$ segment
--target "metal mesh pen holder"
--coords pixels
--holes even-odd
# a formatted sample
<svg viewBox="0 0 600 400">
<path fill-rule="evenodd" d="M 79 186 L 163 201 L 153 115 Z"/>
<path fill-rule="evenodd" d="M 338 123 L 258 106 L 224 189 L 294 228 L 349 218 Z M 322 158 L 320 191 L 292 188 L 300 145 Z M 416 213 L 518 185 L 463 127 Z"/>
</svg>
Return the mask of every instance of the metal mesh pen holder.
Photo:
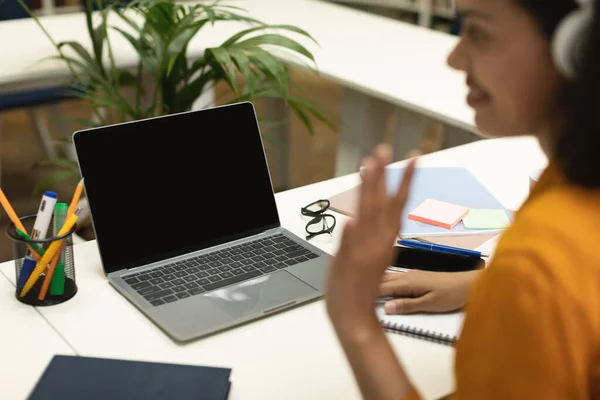
<svg viewBox="0 0 600 400">
<path fill-rule="evenodd" d="M 57 305 L 70 299 L 77 293 L 77 287 L 75 279 L 75 273 L 73 251 L 73 241 L 72 236 L 76 229 L 76 225 L 67 233 L 61 236 L 52 236 L 54 217 L 50 223 L 49 234 L 44 238 L 31 239 L 23 238 L 19 233 L 13 223 L 9 224 L 6 230 L 8 236 L 13 242 L 13 255 L 15 262 L 15 278 L 17 283 L 16 296 L 18 300 L 26 304 L 37 306 Z M 50 270 L 52 261 L 45 265 L 42 273 L 25 296 L 20 296 L 25 282 L 30 278 L 28 274 L 39 264 L 31 254 L 31 249 L 45 253 L 53 243 L 63 240 L 60 254 L 53 272 L 45 285 L 46 277 Z M 25 229 L 30 233 L 37 215 L 31 215 L 20 218 Z"/>
</svg>

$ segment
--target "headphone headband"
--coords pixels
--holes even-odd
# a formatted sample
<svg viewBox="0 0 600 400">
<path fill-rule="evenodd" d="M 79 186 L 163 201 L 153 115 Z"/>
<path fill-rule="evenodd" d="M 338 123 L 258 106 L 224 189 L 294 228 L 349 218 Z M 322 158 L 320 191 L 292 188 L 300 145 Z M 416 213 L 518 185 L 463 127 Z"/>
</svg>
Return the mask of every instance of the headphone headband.
<svg viewBox="0 0 600 400">
<path fill-rule="evenodd" d="M 561 74 L 567 78 L 572 80 L 576 78 L 577 72 L 577 62 L 582 56 L 582 47 L 585 41 L 584 38 L 585 32 L 591 25 L 594 13 L 594 0 L 577 0 L 579 7 L 575 10 L 567 15 L 560 23 L 554 35 L 552 43 L 552 51 L 555 64 Z"/>
</svg>

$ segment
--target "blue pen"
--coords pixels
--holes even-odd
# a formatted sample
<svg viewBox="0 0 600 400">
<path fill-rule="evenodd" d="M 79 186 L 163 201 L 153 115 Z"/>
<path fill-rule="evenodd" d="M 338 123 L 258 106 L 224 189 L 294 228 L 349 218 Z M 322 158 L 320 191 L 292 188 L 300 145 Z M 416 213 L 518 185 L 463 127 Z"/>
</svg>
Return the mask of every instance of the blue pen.
<svg viewBox="0 0 600 400">
<path fill-rule="evenodd" d="M 449 246 L 433 244 L 434 243 L 426 243 L 410 240 L 399 240 L 398 244 L 408 247 L 421 249 L 425 250 L 436 251 L 445 253 L 479 258 L 482 257 L 489 257 L 489 255 L 481 252 Z"/>
<path fill-rule="evenodd" d="M 57 198 L 57 193 L 50 191 L 46 191 L 42 198 L 34 224 L 31 235 L 31 239 L 45 239 L 53 213 Z M 22 288 L 35 268 L 37 262 L 29 250 L 27 250 L 17 284 L 18 288 Z"/>
</svg>

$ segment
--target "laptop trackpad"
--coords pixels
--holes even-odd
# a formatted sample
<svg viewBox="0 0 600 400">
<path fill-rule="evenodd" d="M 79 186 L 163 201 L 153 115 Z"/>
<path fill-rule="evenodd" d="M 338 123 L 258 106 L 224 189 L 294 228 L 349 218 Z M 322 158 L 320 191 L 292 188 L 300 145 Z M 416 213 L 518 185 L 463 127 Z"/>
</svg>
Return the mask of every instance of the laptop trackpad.
<svg viewBox="0 0 600 400">
<path fill-rule="evenodd" d="M 260 313 L 278 310 L 281 307 L 294 304 L 296 300 L 307 297 L 316 292 L 316 290 L 302 281 L 285 271 L 280 271 L 275 273 L 263 276 L 203 295 L 233 318 L 237 319 L 243 317 Z"/>
</svg>

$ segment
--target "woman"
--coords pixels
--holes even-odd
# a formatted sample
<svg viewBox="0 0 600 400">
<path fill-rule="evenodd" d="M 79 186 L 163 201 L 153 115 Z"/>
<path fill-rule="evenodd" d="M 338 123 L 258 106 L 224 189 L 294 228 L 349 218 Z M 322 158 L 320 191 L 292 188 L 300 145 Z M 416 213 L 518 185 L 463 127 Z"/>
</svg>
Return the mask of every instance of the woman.
<svg viewBox="0 0 600 400">
<path fill-rule="evenodd" d="M 467 100 L 475 110 L 478 129 L 489 136 L 536 135 L 551 163 L 499 242 L 493 261 L 486 270 L 464 274 L 407 273 L 383 276 L 393 256 L 391 246 L 399 229 L 400 215 L 409 192 L 412 173 L 407 173 L 395 198 L 386 198 L 384 168 L 390 158 L 387 147 L 379 147 L 364 163 L 364 175 L 357 218 L 349 222 L 343 233 L 340 248 L 330 265 L 326 301 L 328 313 L 365 399 L 413 399 L 418 398 L 379 325 L 373 308 L 377 295 L 411 296 L 385 304 L 388 313 L 453 311 L 466 305 L 466 319 L 456 350 L 456 399 L 600 399 L 600 212 L 600 161 L 596 155 L 600 146 L 600 74 L 600 6 L 593 0 L 578 3 L 574 0 L 457 0 L 457 7 L 463 19 L 463 32 L 460 42 L 449 57 L 450 66 L 465 72 L 470 91 Z M 585 27 L 573 41 L 564 40 L 569 27 Z M 414 160 L 408 163 L 409 172 L 416 165 Z"/>
</svg>

